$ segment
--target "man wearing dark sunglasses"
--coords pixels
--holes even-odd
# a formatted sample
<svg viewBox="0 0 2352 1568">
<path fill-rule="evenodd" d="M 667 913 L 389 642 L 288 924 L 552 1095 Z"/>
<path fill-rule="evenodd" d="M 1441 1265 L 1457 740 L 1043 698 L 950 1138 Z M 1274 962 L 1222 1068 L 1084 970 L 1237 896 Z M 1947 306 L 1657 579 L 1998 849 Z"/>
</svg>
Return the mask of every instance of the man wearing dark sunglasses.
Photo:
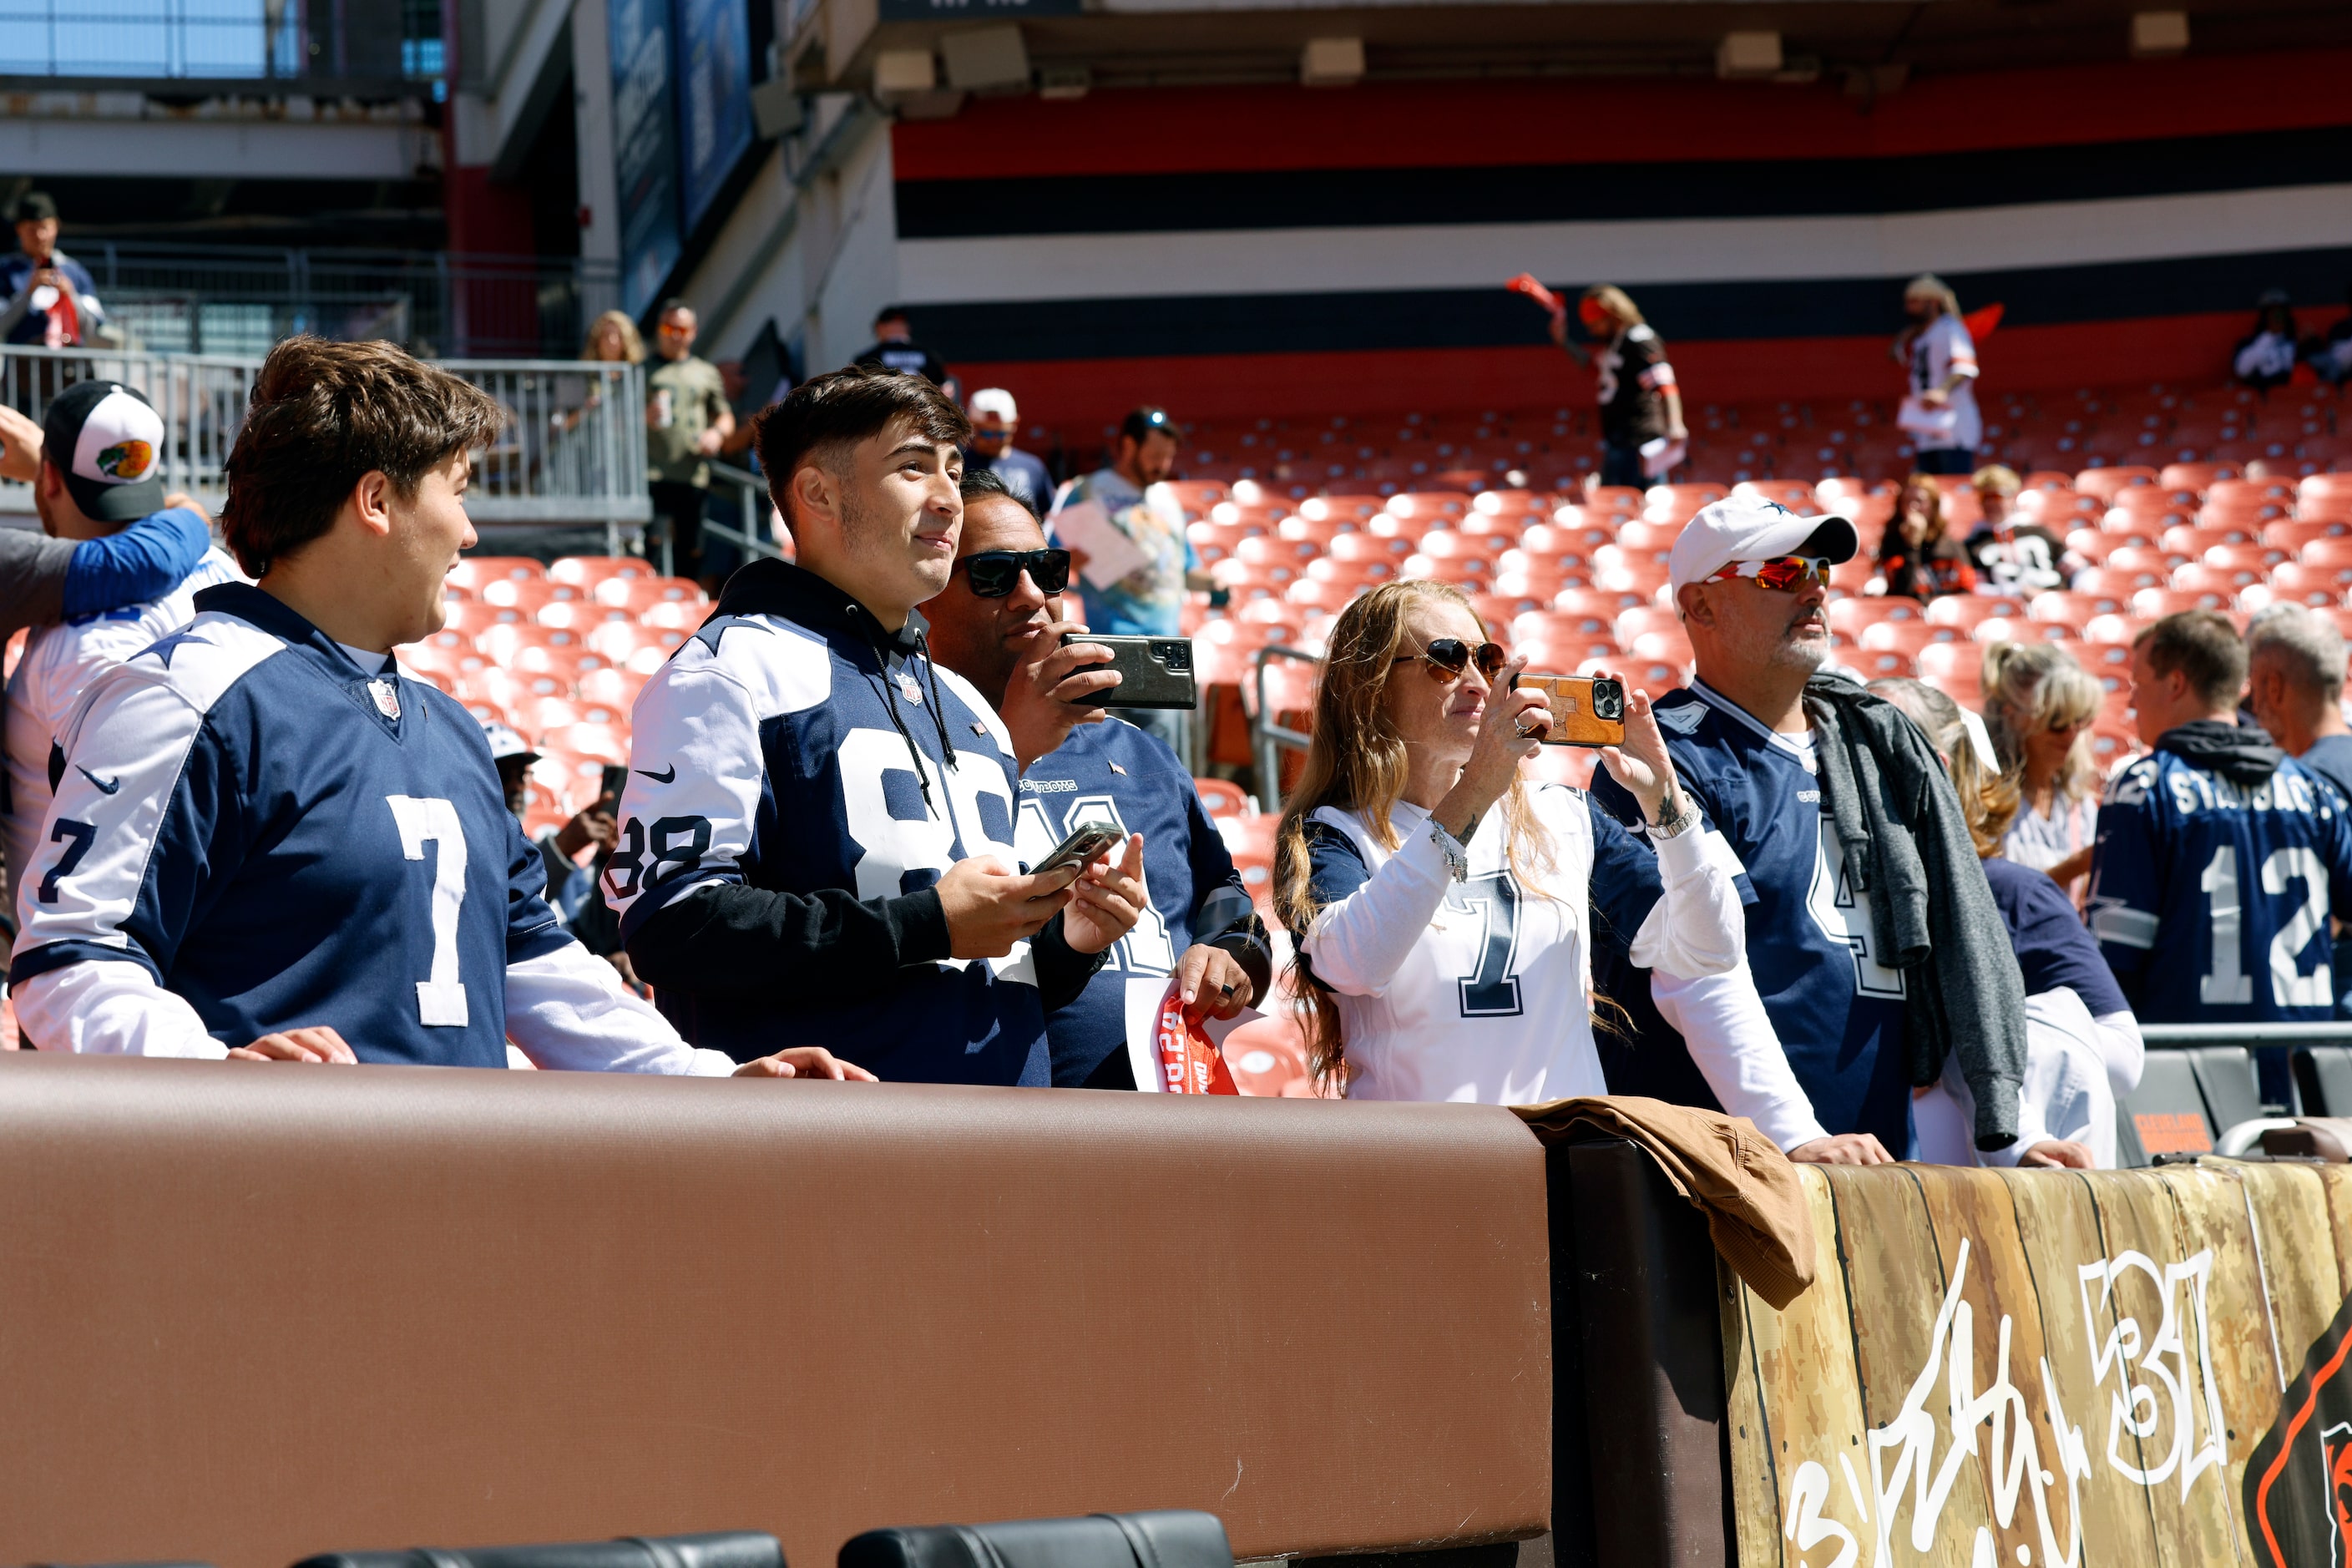
<svg viewBox="0 0 2352 1568">
<path fill-rule="evenodd" d="M 1270 949 L 1236 870 L 1184 767 L 1161 741 L 1102 709 L 1083 706 L 1118 685 L 1118 674 L 1097 667 L 1108 654 L 1099 644 L 1061 645 L 1065 633 L 1087 629 L 1063 618 L 1060 595 L 1069 578 L 1067 552 L 1045 548 L 1039 521 L 994 473 L 966 471 L 961 487 L 965 508 L 960 558 L 943 593 L 923 605 L 934 657 L 996 704 L 1025 769 L 1018 785 L 1015 841 L 1024 860 L 1035 864 L 1080 823 L 1101 821 L 1143 837 L 1146 904 L 1138 922 L 1080 995 L 1046 1019 L 1056 1087 L 1136 1088 L 1126 1044 L 1126 1002 L 1131 987 L 1161 993 L 1172 973 L 1194 1016 L 1232 1016 L 1265 992 L 1270 976 Z"/>
</svg>

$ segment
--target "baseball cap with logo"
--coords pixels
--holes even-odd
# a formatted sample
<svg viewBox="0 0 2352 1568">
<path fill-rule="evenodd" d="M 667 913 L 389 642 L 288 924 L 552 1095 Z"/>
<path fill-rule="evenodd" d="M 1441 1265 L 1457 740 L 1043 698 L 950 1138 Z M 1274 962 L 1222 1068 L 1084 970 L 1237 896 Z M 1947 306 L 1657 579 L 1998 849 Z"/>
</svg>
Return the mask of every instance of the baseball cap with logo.
<svg viewBox="0 0 2352 1568">
<path fill-rule="evenodd" d="M 999 387 L 987 387 L 974 392 L 969 400 L 968 412 L 974 420 L 986 416 L 999 417 L 1010 424 L 1018 422 L 1017 402 L 1011 391 Z"/>
<path fill-rule="evenodd" d="M 519 732 L 505 723 L 494 721 L 482 721 L 482 727 L 495 762 L 501 762 L 512 757 L 521 757 L 536 762 L 541 755 L 530 746 Z"/>
<path fill-rule="evenodd" d="M 1860 544 L 1853 520 L 1842 515 L 1799 516 L 1778 503 L 1750 496 L 1735 495 L 1700 509 L 1677 536 L 1668 558 L 1670 585 L 1677 591 L 1685 584 L 1705 582 L 1727 564 L 1795 555 L 1822 558 L 1839 563 L 1853 558 Z"/>
<path fill-rule="evenodd" d="M 160 416 L 142 395 L 114 381 L 84 381 L 68 387 L 51 402 L 44 418 L 44 459 L 58 467 L 71 499 L 84 515 L 96 521 L 120 522 L 139 520 L 163 509 L 164 494 L 161 476 L 166 435 Z"/>
</svg>

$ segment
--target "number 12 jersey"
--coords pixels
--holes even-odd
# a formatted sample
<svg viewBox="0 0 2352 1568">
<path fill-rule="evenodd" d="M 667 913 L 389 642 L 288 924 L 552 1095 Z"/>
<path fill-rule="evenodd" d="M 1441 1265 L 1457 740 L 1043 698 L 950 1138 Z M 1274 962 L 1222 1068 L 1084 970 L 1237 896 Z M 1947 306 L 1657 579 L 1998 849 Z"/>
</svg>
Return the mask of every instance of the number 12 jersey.
<svg viewBox="0 0 2352 1568">
<path fill-rule="evenodd" d="M 2332 1016 L 2338 986 L 2331 967 L 2330 915 L 2352 912 L 2352 825 L 2344 797 L 2329 784 L 2288 758 L 2259 783 L 2242 772 L 2240 782 L 2161 749 L 2131 763 L 2113 781 L 2102 805 L 2093 865 L 2090 925 L 2137 1016 L 2145 1022 L 2319 1021 Z"/>
</svg>

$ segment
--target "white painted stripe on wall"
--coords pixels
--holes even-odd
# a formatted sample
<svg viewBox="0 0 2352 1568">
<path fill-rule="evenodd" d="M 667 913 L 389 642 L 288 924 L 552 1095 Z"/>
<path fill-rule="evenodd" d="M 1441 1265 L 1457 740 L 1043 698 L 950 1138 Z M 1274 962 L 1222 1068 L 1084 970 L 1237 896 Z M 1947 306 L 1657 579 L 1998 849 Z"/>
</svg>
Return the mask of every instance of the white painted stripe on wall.
<svg viewBox="0 0 2352 1568">
<path fill-rule="evenodd" d="M 1555 281 L 1604 279 L 1626 284 L 1888 277 L 2352 246 L 2352 183 L 2229 193 L 2018 205 L 1869 216 L 1667 220 L 1243 230 L 903 240 L 898 248 L 903 299 L 919 303 L 1471 288 L 1495 286 L 1521 269 Z"/>
</svg>

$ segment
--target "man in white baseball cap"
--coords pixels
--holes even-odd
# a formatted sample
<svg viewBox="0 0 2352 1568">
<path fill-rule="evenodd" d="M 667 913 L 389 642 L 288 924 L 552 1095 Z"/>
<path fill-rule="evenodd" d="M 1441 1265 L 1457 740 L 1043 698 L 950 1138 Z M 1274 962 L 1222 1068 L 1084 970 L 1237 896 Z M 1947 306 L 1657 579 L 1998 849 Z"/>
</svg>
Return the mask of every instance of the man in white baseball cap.
<svg viewBox="0 0 2352 1568">
<path fill-rule="evenodd" d="M 967 472 L 976 468 L 994 473 L 1034 513 L 1042 516 L 1053 501 L 1054 487 L 1050 473 L 1039 458 L 1013 447 L 1019 426 L 1019 412 L 1013 394 L 1003 387 L 989 387 L 974 392 L 967 406 L 972 427 Z"/>
<path fill-rule="evenodd" d="M 1925 1037 L 1955 1054 L 1979 1092 L 1977 1145 L 1990 1163 L 2051 1163 L 2018 1122 L 2024 1037 L 2022 983 L 1994 972 L 2015 962 L 1982 876 L 1958 803 L 1930 745 L 1901 712 L 1847 681 L 1815 679 L 1832 652 L 1825 611 L 1832 567 L 1854 556 L 1860 541 L 1849 517 L 1797 515 L 1769 500 L 1737 495 L 1703 509 L 1678 537 L 1669 557 L 1669 584 L 1696 657 L 1692 685 L 1656 700 L 1654 710 L 1686 791 L 1742 865 L 1748 911 L 1746 966 L 1697 982 L 1658 975 L 1651 985 L 1595 980 L 1634 1012 L 1645 1046 L 1604 1060 L 1612 1090 L 1720 1108 L 1749 1118 L 1795 1160 L 1877 1164 L 1912 1150 L 1911 1081 Z M 1605 773 L 1595 778 L 1592 797 L 1639 831 L 1638 805 Z M 1934 927 L 1933 942 L 1914 946 L 1916 920 Z"/>
<path fill-rule="evenodd" d="M 1903 1072 L 1901 976 L 1871 963 L 1867 897 L 1840 897 L 1839 838 L 1826 827 L 1803 696 L 1805 684 L 1830 658 L 1825 607 L 1830 567 L 1855 554 L 1859 535 L 1848 517 L 1802 517 L 1774 502 L 1737 495 L 1700 510 L 1677 538 L 1668 560 L 1669 584 L 1696 658 L 1693 685 L 1656 699 L 1654 710 L 1686 789 L 1746 869 L 1749 949 L 1746 967 L 1701 984 L 1656 976 L 1651 985 L 1608 984 L 1648 1035 L 1641 1050 L 1603 1050 L 1612 1092 L 1643 1094 L 1745 1114 L 1796 1160 L 1872 1164 L 1900 1156 L 1907 1141 L 1908 1086 Z M 1639 805 L 1604 776 L 1595 777 L 1592 797 L 1639 831 Z"/>
<path fill-rule="evenodd" d="M 547 879 L 547 899 L 596 956 L 609 957 L 618 947 L 616 931 L 612 950 L 601 949 L 579 931 L 579 916 L 593 896 L 595 877 L 602 873 L 601 860 L 588 868 L 579 866 L 575 857 L 593 844 L 602 856 L 609 854 L 618 837 L 612 799 L 605 795 L 571 817 L 561 828 L 544 832 L 532 841 L 541 855 Z M 517 730 L 494 719 L 482 723 L 509 809 L 520 822 L 525 815 L 529 798 L 529 769 L 541 756 Z"/>
<path fill-rule="evenodd" d="M 73 706 L 96 678 L 194 619 L 193 595 L 206 585 L 243 580 L 226 553 L 210 547 L 207 520 L 188 496 L 165 494 L 161 477 L 166 436 L 161 417 L 142 395 L 115 382 L 88 380 L 69 386 L 50 402 L 37 440 L 11 430 L 34 458 L 33 498 L 49 547 L 70 557 L 70 571 L 102 582 L 98 603 L 78 600 L 68 579 L 58 624 L 36 629 L 7 683 L 5 721 L 5 781 L 0 792 L 0 836 L 20 895 L 29 880 L 23 874 L 43 849 L 38 836 L 53 795 L 52 752 Z"/>
</svg>

